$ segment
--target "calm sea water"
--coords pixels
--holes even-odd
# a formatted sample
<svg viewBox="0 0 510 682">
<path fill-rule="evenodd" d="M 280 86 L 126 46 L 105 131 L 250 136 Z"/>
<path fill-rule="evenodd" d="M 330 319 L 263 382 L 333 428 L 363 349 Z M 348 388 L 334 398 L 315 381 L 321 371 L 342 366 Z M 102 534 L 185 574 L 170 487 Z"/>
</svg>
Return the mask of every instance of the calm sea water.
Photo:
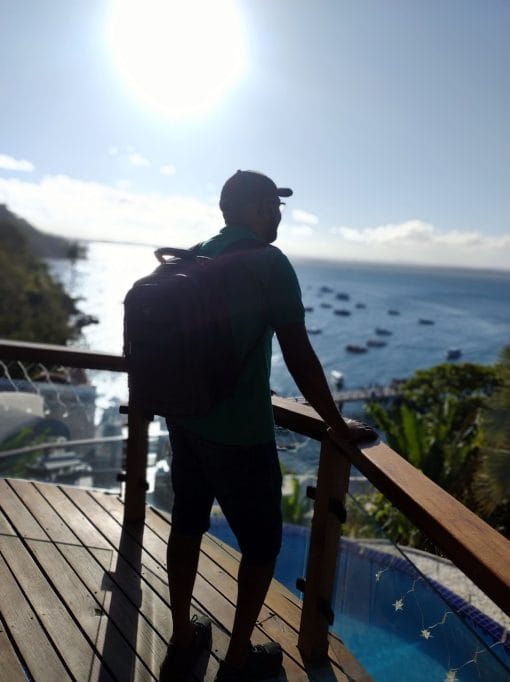
<svg viewBox="0 0 510 682">
<path fill-rule="evenodd" d="M 428 368 L 445 360 L 445 352 L 453 346 L 462 350 L 461 361 L 489 364 L 495 362 L 503 346 L 510 343 L 510 272 L 388 266 L 354 263 L 333 263 L 293 259 L 300 282 L 305 306 L 314 308 L 307 314 L 307 327 L 319 330 L 311 339 L 327 373 L 336 368 L 344 373 L 346 386 L 352 387 L 385 382 L 409 376 L 418 368 Z M 79 344 L 94 350 L 120 353 L 122 349 L 122 302 L 126 291 L 135 279 L 153 270 L 157 264 L 151 247 L 93 242 L 90 246 L 87 259 L 78 262 L 74 268 L 66 261 L 50 261 L 51 268 L 72 295 L 80 298 L 79 306 L 83 311 L 98 316 L 99 324 L 86 327 Z M 284 367 L 278 344 L 274 342 L 272 381 L 274 389 L 285 394 L 298 392 Z M 382 337 L 388 344 L 381 348 L 370 348 L 366 354 L 351 354 L 344 349 L 347 344 L 364 345 L 368 339 L 377 338 L 376 327 L 390 331 L 391 335 Z M 335 315 L 334 309 L 349 310 L 349 316 Z M 347 294 L 349 300 L 337 300 L 337 293 Z M 431 320 L 433 324 L 421 325 L 419 318 Z M 332 292 L 322 293 L 322 287 L 330 287 Z"/>
<path fill-rule="evenodd" d="M 454 347 L 462 351 L 461 361 L 491 364 L 496 361 L 503 347 L 510 343 L 510 272 L 485 271 L 309 261 L 294 258 L 293 262 L 301 284 L 304 305 L 312 309 L 305 314 L 308 328 L 316 330 L 311 339 L 328 377 L 334 368 L 344 374 L 346 388 L 390 383 L 393 379 L 409 377 L 419 368 L 428 368 L 444 361 L 447 350 Z M 67 261 L 50 261 L 51 268 L 71 294 L 79 299 L 80 310 L 99 317 L 99 323 L 85 327 L 78 344 L 95 351 L 122 353 L 122 323 L 124 295 L 134 280 L 152 271 L 157 264 L 152 247 L 94 242 L 89 245 L 88 258 L 79 262 L 73 267 Z M 273 346 L 272 388 L 282 395 L 300 395 L 285 366 L 276 339 Z M 103 378 L 99 376 L 94 380 L 100 384 L 103 407 L 116 396 L 125 401 L 125 382 L 121 376 Z M 347 344 L 364 345 L 373 337 L 386 341 L 386 347 L 371 347 L 365 354 L 353 354 L 345 350 Z M 344 413 L 359 414 L 361 405 L 353 403 L 344 405 Z M 379 337 L 374 331 L 381 327 L 391 334 Z M 349 310 L 349 315 L 336 315 L 335 309 Z M 419 324 L 420 319 L 430 320 L 433 324 Z M 344 295 L 343 301 L 337 298 L 338 293 Z"/>
</svg>

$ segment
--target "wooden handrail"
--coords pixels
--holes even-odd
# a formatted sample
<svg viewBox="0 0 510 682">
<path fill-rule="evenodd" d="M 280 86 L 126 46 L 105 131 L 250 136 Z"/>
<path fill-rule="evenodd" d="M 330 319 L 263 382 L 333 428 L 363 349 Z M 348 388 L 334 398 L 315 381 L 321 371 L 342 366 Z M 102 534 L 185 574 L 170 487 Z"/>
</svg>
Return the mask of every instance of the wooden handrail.
<svg viewBox="0 0 510 682">
<path fill-rule="evenodd" d="M 378 442 L 369 446 L 359 447 L 344 443 L 338 444 L 341 450 L 367 479 L 377 488 L 419 528 L 506 613 L 510 615 L 510 542 L 433 482 L 417 469 L 383 443 Z M 116 371 L 125 371 L 125 360 L 121 356 L 92 352 L 80 349 L 0 340 L 0 360 L 11 359 L 60 364 L 65 366 Z M 290 399 L 273 396 L 273 407 L 277 424 L 301 434 L 322 441 L 325 436 L 325 424 L 312 408 Z"/>
<path fill-rule="evenodd" d="M 79 368 L 120 372 L 126 372 L 126 362 L 124 356 L 90 351 L 85 349 L 55 345 L 6 340 L 0 339 L 0 360 L 17 360 L 50 364 Z"/>
<path fill-rule="evenodd" d="M 356 468 L 442 550 L 449 559 L 455 564 L 506 613 L 510 615 L 510 541 L 499 533 L 407 461 L 382 442 L 358 448 L 342 441 L 338 446 L 342 453 L 347 455 Z M 279 397 L 272 397 L 276 423 L 300 434 L 314 438 L 325 429 L 325 424 L 312 407 Z"/>
</svg>

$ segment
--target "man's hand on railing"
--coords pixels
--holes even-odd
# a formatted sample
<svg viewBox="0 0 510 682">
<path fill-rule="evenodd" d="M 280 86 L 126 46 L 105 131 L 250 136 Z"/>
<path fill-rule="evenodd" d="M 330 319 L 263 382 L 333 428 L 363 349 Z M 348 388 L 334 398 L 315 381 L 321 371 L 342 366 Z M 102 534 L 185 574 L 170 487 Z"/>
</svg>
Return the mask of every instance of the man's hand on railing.
<svg viewBox="0 0 510 682">
<path fill-rule="evenodd" d="M 343 417 L 343 419 L 349 431 L 349 437 L 345 439 L 345 436 L 339 434 L 331 428 L 329 427 L 327 431 L 331 438 L 340 445 L 346 441 L 354 443 L 369 442 L 377 440 L 379 436 L 375 430 L 366 424 L 360 421 Z"/>
</svg>

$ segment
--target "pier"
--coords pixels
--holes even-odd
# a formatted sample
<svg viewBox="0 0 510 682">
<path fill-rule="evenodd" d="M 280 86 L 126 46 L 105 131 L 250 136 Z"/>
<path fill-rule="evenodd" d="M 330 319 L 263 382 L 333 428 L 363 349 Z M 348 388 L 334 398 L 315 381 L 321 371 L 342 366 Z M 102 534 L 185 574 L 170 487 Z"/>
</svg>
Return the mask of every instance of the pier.
<svg viewBox="0 0 510 682">
<path fill-rule="evenodd" d="M 383 385 L 375 384 L 371 386 L 331 391 L 335 402 L 339 403 L 374 400 L 381 400 L 399 397 L 402 395 L 401 383 L 392 383 L 388 385 Z"/>
<path fill-rule="evenodd" d="M 339 405 L 348 402 L 365 402 L 371 400 L 382 400 L 396 398 L 402 396 L 402 381 L 395 381 L 388 385 L 377 384 L 361 387 L 331 391 L 334 401 Z M 306 403 L 306 400 L 302 396 L 294 398 L 297 402 Z"/>
</svg>

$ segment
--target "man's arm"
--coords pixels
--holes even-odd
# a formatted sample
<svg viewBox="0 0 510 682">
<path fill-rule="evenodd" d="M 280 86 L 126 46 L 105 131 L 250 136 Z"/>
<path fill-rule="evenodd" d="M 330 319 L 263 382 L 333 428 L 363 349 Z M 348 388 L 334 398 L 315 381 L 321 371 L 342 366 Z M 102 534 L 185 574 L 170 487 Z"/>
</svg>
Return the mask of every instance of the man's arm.
<svg viewBox="0 0 510 682">
<path fill-rule="evenodd" d="M 352 420 L 344 421 L 334 401 L 321 364 L 309 340 L 304 321 L 280 327 L 275 331 L 288 369 L 304 397 L 318 413 L 330 428 L 339 436 L 348 440 L 370 440 L 378 435 L 367 426 Z"/>
</svg>

